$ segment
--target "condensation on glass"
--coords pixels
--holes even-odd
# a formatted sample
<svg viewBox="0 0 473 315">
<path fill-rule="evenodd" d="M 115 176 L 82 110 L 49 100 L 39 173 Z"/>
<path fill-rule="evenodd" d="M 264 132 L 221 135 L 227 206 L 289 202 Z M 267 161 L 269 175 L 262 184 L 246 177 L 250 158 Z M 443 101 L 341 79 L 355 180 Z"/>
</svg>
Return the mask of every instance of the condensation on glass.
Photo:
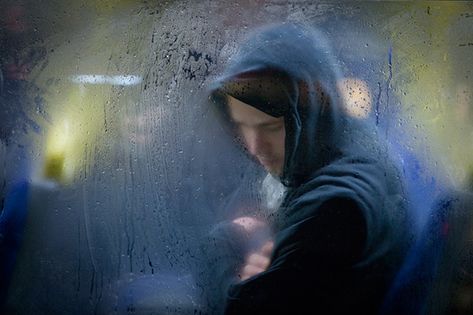
<svg viewBox="0 0 473 315">
<path fill-rule="evenodd" d="M 208 258 L 215 251 L 207 237 L 220 223 L 242 215 L 257 215 L 261 209 L 275 207 L 282 193 L 232 142 L 209 110 L 205 92 L 206 84 L 221 71 L 236 50 L 236 42 L 257 26 L 277 21 L 299 21 L 316 25 L 330 38 L 343 72 L 339 85 L 345 99 L 347 113 L 359 119 L 373 119 L 399 155 L 411 177 L 415 201 L 423 211 L 419 211 L 419 229 L 428 221 L 431 204 L 444 188 L 471 189 L 473 158 L 473 106 L 472 102 L 473 38 L 473 5 L 467 2 L 401 2 L 361 1 L 357 2 L 263 1 L 176 1 L 158 2 L 125 0 L 107 1 L 6 1 L 0 3 L 0 181 L 1 206 L 6 205 L 11 191 L 25 183 L 28 188 L 22 198 L 27 198 L 25 228 L 5 301 L 5 308 L 13 314 L 209 314 L 217 310 L 201 276 L 211 274 Z M 439 308 L 464 307 L 464 296 L 473 286 L 465 286 L 464 291 L 452 293 L 445 283 L 451 275 L 447 271 L 438 284 Z"/>
</svg>

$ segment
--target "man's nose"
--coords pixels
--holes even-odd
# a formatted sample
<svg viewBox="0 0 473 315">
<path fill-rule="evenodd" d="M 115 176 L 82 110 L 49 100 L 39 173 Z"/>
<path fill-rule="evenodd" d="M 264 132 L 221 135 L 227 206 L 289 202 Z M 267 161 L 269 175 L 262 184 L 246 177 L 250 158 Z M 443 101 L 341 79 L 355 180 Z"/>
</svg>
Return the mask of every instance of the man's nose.
<svg viewBox="0 0 473 315">
<path fill-rule="evenodd" d="M 266 148 L 267 148 L 267 144 L 262 134 L 261 133 L 257 131 L 252 131 L 254 132 L 249 133 L 246 138 L 245 140 L 247 148 L 250 154 L 255 155 L 259 155 L 265 152 Z"/>
</svg>

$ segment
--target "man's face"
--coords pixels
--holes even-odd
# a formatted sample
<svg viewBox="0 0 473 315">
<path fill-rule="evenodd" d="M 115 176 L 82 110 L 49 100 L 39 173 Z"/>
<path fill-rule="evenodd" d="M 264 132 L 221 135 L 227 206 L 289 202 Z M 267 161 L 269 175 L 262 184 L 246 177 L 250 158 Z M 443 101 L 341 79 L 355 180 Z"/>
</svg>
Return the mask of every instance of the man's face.
<svg viewBox="0 0 473 315">
<path fill-rule="evenodd" d="M 231 118 L 237 127 L 241 138 L 246 148 L 259 162 L 267 171 L 276 176 L 282 175 L 284 165 L 285 149 L 285 126 L 283 117 L 276 118 L 261 111 L 228 95 L 228 105 Z"/>
</svg>

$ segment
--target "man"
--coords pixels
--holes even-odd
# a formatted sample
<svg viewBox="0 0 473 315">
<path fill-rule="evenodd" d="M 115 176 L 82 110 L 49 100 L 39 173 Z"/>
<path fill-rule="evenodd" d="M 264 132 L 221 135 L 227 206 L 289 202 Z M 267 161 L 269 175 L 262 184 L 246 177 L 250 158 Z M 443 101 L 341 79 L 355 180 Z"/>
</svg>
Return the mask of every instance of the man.
<svg viewBox="0 0 473 315">
<path fill-rule="evenodd" d="M 389 156 L 387 146 L 375 136 L 375 129 L 349 118 L 344 112 L 341 98 L 336 87 L 340 77 L 329 48 L 320 33 L 303 26 L 284 24 L 266 27 L 249 37 L 220 79 L 211 88 L 211 99 L 224 124 L 252 159 L 281 181 L 287 189 L 283 202 L 271 218 L 269 224 L 275 236 L 273 240 L 265 243 L 244 261 L 238 280 L 229 287 L 225 309 L 225 314 L 376 314 L 394 276 L 402 261 L 410 242 L 409 218 L 400 175 Z M 256 230 L 261 222 L 250 218 L 238 218 L 233 222 L 250 231 Z"/>
</svg>

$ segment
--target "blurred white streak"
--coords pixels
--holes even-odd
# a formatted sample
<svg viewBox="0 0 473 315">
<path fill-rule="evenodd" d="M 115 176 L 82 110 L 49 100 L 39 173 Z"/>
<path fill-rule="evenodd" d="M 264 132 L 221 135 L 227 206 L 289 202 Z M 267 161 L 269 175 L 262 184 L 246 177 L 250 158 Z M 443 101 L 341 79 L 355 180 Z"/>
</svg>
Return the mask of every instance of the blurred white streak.
<svg viewBox="0 0 473 315">
<path fill-rule="evenodd" d="M 141 83 L 143 77 L 134 75 L 100 75 L 94 74 L 96 75 L 75 75 L 70 78 L 73 83 L 86 84 L 105 84 L 126 86 L 135 85 Z"/>
</svg>

